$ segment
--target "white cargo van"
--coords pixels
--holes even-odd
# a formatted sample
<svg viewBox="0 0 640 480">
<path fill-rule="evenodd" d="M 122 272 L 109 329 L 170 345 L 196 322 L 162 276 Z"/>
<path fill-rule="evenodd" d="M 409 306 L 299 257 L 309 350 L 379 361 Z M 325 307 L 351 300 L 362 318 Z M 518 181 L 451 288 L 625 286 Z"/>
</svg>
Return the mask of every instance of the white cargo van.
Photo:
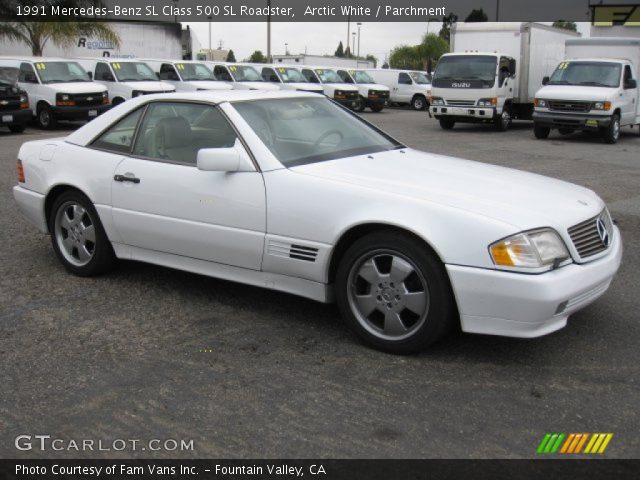
<svg viewBox="0 0 640 480">
<path fill-rule="evenodd" d="M 616 143 L 619 139 L 621 127 L 640 125 L 640 91 L 638 87 L 638 79 L 640 75 L 640 38 L 623 38 L 604 37 L 567 40 L 565 52 L 566 59 L 561 62 L 551 76 L 543 79 L 544 86 L 536 93 L 534 119 L 534 134 L 539 139 L 547 138 L 551 129 L 558 129 L 561 134 L 569 134 L 576 130 L 589 131 L 599 131 L 607 143 Z"/>
<path fill-rule="evenodd" d="M 479 23 L 460 23 L 451 28 L 451 53 L 442 56 L 438 62 L 433 78 L 429 113 L 439 120 L 442 129 L 450 129 L 458 122 L 492 123 L 497 129 L 503 131 L 509 128 L 512 119 L 532 119 L 534 95 L 544 76 L 549 75 L 564 57 L 564 40 L 578 37 L 577 33 L 536 23 L 520 22 L 483 22 Z"/>
<path fill-rule="evenodd" d="M 40 127 L 47 129 L 54 128 L 59 120 L 91 120 L 110 108 L 107 88 L 90 80 L 88 73 L 76 62 L 61 58 L 21 57 L 11 57 L 19 62 L 20 71 L 18 81 L 19 86 L 27 92 L 36 119 Z"/>
<path fill-rule="evenodd" d="M 8 60 L 0 59 L 0 126 L 7 127 L 13 133 L 22 133 L 25 129 L 26 123 L 32 119 L 32 114 L 27 93 L 18 86 L 19 68 L 20 63 L 16 60 Z"/>
<path fill-rule="evenodd" d="M 159 81 L 156 73 L 144 62 L 132 59 L 101 58 L 97 59 L 80 59 L 76 59 L 89 73 L 95 82 L 103 85 L 108 89 L 109 97 L 113 106 L 117 105 L 131 98 L 152 93 L 166 93 L 175 91 L 175 87 L 167 82 Z"/>
<path fill-rule="evenodd" d="M 230 90 L 232 88 L 225 82 L 219 81 L 214 75 L 211 69 L 204 62 L 184 60 L 166 60 L 140 59 L 152 68 L 158 75 L 160 80 L 173 85 L 176 91 Z"/>
<path fill-rule="evenodd" d="M 213 69 L 216 78 L 229 84 L 233 89 L 242 90 L 279 90 L 279 87 L 264 81 L 261 75 L 255 67 L 248 64 L 244 64 L 220 62 L 207 62 Z"/>
<path fill-rule="evenodd" d="M 338 69 L 337 72 L 341 79 L 346 83 L 354 85 L 358 88 L 360 98 L 355 110 L 360 112 L 364 111 L 367 106 L 374 112 L 378 112 L 382 111 L 389 101 L 390 89 L 384 85 L 376 84 L 369 74 L 365 70 L 347 69 Z"/>
<path fill-rule="evenodd" d="M 364 71 L 370 75 L 376 83 L 386 86 L 390 89 L 390 102 L 401 104 L 409 104 L 414 110 L 423 110 L 428 107 L 428 98 L 431 87 L 431 79 L 423 72 L 407 70 L 377 69 L 365 69 Z"/>
<path fill-rule="evenodd" d="M 292 90 L 309 92 L 323 94 L 323 87 L 317 84 L 307 82 L 298 69 L 285 65 L 263 65 L 260 70 L 261 76 L 265 82 L 270 82 L 278 87 L 282 90 Z M 257 70 L 261 66 L 254 65 Z"/>
<path fill-rule="evenodd" d="M 308 83 L 316 84 L 322 86 L 324 95 L 347 107 L 352 109 L 356 108 L 359 98 L 358 89 L 352 85 L 347 84 L 342 81 L 334 69 L 325 67 L 314 67 L 305 65 L 296 67 L 301 73 Z"/>
</svg>

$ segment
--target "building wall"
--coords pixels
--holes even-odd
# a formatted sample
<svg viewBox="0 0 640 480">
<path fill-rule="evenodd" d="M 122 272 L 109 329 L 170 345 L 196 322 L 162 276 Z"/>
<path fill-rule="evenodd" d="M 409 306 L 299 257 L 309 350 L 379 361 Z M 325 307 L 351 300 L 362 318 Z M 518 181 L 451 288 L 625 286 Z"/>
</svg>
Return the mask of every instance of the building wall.
<svg viewBox="0 0 640 480">
<path fill-rule="evenodd" d="M 624 26 L 620 25 L 608 26 L 600 26 L 592 25 L 591 28 L 590 33 L 592 37 L 621 37 L 640 38 L 640 26 Z"/>
<path fill-rule="evenodd" d="M 369 61 L 318 55 L 273 55 L 273 63 L 284 63 L 302 65 L 308 65 L 329 66 L 349 68 L 375 68 L 374 63 Z"/>
<path fill-rule="evenodd" d="M 115 22 L 110 24 L 120 37 L 121 48 L 115 49 L 111 44 L 103 42 L 97 39 L 80 37 L 75 41 L 73 46 L 67 49 L 60 49 L 49 41 L 46 45 L 43 52 L 44 56 L 55 57 L 101 57 L 106 56 L 120 58 L 126 58 L 147 57 L 163 59 L 182 59 L 181 28 L 180 23 L 150 23 L 128 22 Z M 0 55 L 32 55 L 29 47 L 23 44 L 17 43 L 1 42 L 0 47 Z"/>
</svg>

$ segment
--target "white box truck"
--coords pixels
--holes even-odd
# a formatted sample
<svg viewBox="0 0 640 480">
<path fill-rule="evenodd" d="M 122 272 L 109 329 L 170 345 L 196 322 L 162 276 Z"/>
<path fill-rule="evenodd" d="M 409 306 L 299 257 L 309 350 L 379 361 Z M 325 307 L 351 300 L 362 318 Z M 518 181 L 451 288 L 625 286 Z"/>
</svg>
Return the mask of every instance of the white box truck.
<svg viewBox="0 0 640 480">
<path fill-rule="evenodd" d="M 640 91 L 638 87 L 638 81 L 640 74 L 640 38 L 596 37 L 583 39 L 567 40 L 566 44 L 565 59 L 558 66 L 551 76 L 543 80 L 544 86 L 536 93 L 534 119 L 534 134 L 539 139 L 546 139 L 552 129 L 558 129 L 560 134 L 569 134 L 577 130 L 600 132 L 606 142 L 612 144 L 618 141 L 622 127 L 640 125 Z"/>
<path fill-rule="evenodd" d="M 439 120 L 443 129 L 452 129 L 456 122 L 470 122 L 491 123 L 500 131 L 508 130 L 512 119 L 532 120 L 535 94 L 545 76 L 550 74 L 564 56 L 565 40 L 579 37 L 577 33 L 540 24 L 527 22 L 482 22 L 478 23 L 461 23 L 453 26 L 451 33 L 451 52 L 440 58 L 433 77 L 430 104 L 430 114 Z"/>
</svg>

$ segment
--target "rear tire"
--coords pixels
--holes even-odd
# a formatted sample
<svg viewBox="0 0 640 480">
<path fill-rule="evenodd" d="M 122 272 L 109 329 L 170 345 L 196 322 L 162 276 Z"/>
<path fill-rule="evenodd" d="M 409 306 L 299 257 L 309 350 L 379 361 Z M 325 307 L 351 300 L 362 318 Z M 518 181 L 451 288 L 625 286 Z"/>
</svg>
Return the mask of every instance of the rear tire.
<svg viewBox="0 0 640 480">
<path fill-rule="evenodd" d="M 13 133 L 23 133 L 26 128 L 26 126 L 24 125 L 11 125 L 7 128 Z"/>
<path fill-rule="evenodd" d="M 364 111 L 366 106 L 365 100 L 360 96 L 358 100 L 353 108 L 353 110 L 360 113 Z"/>
<path fill-rule="evenodd" d="M 455 324 L 457 310 L 446 270 L 439 258 L 423 243 L 407 235 L 396 232 L 376 232 L 357 240 L 345 253 L 338 268 L 336 278 L 336 297 L 340 311 L 347 324 L 362 341 L 375 348 L 388 352 L 404 354 L 420 351 L 442 338 Z"/>
<path fill-rule="evenodd" d="M 57 121 L 50 106 L 46 104 L 41 104 L 37 109 L 37 122 L 39 127 L 43 129 L 48 130 L 55 128 L 57 125 Z"/>
<path fill-rule="evenodd" d="M 620 117 L 617 113 L 612 115 L 610 123 L 608 127 L 604 128 L 602 133 L 605 143 L 610 144 L 616 144 L 620 136 Z"/>
<path fill-rule="evenodd" d="M 422 111 L 420 110 L 425 110 L 427 107 L 427 102 L 426 97 L 425 97 L 421 95 L 416 95 L 412 98 L 411 103 L 411 107 L 415 110 Z"/>
<path fill-rule="evenodd" d="M 455 121 L 451 119 L 447 118 L 440 118 L 439 121 L 441 128 L 445 130 L 449 130 L 453 129 L 455 125 Z"/>
<path fill-rule="evenodd" d="M 548 127 L 541 126 L 537 125 L 534 124 L 534 134 L 537 139 L 547 139 L 550 133 L 551 129 Z"/>
<path fill-rule="evenodd" d="M 98 214 L 90 200 L 83 194 L 75 190 L 70 190 L 61 194 L 54 200 L 49 217 L 48 222 L 53 248 L 58 258 L 67 271 L 79 276 L 94 276 L 108 271 L 115 266 L 116 258 L 111 244 L 101 224 Z"/>
<path fill-rule="evenodd" d="M 374 112 L 377 113 L 381 112 L 383 110 L 384 106 L 380 105 L 371 105 L 370 109 Z"/>
</svg>

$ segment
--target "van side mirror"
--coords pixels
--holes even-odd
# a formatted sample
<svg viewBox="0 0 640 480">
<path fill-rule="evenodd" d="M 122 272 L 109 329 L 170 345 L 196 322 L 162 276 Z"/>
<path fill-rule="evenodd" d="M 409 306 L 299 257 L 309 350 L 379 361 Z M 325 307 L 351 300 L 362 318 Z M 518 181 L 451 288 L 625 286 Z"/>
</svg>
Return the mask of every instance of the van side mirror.
<svg viewBox="0 0 640 480">
<path fill-rule="evenodd" d="M 637 87 L 637 80 L 635 79 L 628 79 L 625 83 L 624 88 L 627 89 L 636 89 Z"/>
<path fill-rule="evenodd" d="M 542 85 L 544 86 L 548 84 L 550 80 L 550 77 L 549 76 L 545 76 L 544 78 L 543 76 Z"/>
<path fill-rule="evenodd" d="M 210 148 L 200 149 L 197 154 L 197 168 L 202 171 L 233 172 L 246 172 L 255 170 L 247 156 L 241 143 L 236 139 L 234 146 L 229 148 Z"/>
<path fill-rule="evenodd" d="M 89 72 L 88 70 L 87 75 L 89 79 L 89 80 L 93 80 L 93 74 L 90 70 Z"/>
</svg>

